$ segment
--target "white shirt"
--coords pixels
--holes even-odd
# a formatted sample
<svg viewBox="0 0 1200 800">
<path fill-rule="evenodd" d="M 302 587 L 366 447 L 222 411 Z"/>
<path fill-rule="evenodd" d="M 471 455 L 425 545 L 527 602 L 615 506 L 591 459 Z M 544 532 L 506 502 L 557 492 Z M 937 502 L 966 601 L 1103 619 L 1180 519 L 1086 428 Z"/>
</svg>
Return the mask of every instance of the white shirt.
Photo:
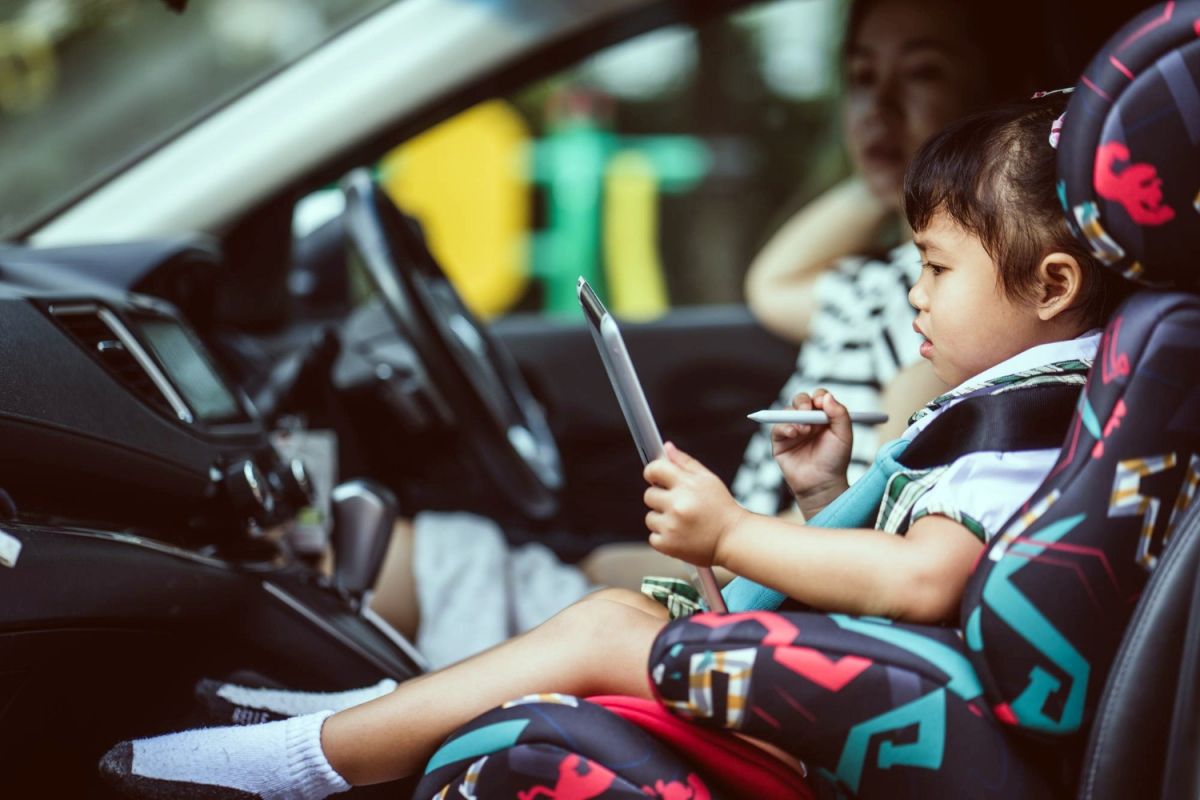
<svg viewBox="0 0 1200 800">
<path fill-rule="evenodd" d="M 977 523 L 986 542 L 1012 517 L 1038 488 L 1052 469 L 1060 452 L 1059 447 L 1018 452 L 980 451 L 968 454 L 954 461 L 931 488 L 918 498 L 912 508 L 912 521 L 927 514 L 942 514 L 972 528 L 971 522 Z M 1077 360 L 1091 362 L 1096 355 L 1102 332 L 1096 329 L 1072 340 L 1048 343 L 1030 348 L 971 378 L 946 395 L 955 398 L 924 414 L 906 429 L 902 437 L 911 440 L 941 414 L 961 401 L 964 396 L 993 380 L 1058 362 Z"/>
</svg>

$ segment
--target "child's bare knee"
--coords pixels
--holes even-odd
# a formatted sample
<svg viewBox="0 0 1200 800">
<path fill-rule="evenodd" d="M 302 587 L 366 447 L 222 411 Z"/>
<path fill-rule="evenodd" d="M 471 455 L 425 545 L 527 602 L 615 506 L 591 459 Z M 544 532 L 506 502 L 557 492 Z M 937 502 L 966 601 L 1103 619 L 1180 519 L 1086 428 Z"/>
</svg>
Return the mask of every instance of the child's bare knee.
<svg viewBox="0 0 1200 800">
<path fill-rule="evenodd" d="M 586 596 L 582 602 L 595 602 L 614 603 L 630 607 L 642 613 L 666 619 L 667 615 L 666 610 L 663 606 L 641 592 L 619 588 L 607 588 L 592 593 Z"/>
<path fill-rule="evenodd" d="M 556 634 L 567 638 L 585 648 L 596 642 L 600 643 L 610 640 L 614 631 L 618 631 L 651 617 L 666 618 L 665 610 L 652 600 L 639 593 L 621 589 L 605 589 L 590 594 L 565 610 L 554 618 L 553 622 L 558 630 Z"/>
</svg>

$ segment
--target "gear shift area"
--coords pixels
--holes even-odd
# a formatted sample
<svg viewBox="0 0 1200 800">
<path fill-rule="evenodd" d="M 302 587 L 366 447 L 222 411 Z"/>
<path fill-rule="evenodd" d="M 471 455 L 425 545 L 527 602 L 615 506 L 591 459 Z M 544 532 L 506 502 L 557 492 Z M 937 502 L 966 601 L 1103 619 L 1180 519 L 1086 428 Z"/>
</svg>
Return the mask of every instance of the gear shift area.
<svg viewBox="0 0 1200 800">
<path fill-rule="evenodd" d="M 358 479 L 341 483 L 332 490 L 331 505 L 333 522 L 332 539 L 334 560 L 333 575 L 335 586 L 358 602 L 362 602 L 364 594 L 370 590 L 378 576 L 399 511 L 397 501 L 390 490 L 373 481 Z"/>
</svg>

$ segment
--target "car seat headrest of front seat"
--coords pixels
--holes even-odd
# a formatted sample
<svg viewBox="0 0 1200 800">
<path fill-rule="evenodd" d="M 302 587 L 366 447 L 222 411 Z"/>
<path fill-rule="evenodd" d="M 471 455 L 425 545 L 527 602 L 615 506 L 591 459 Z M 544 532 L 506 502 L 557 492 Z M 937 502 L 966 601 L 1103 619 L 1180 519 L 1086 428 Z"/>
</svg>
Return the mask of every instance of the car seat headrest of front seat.
<svg viewBox="0 0 1200 800">
<path fill-rule="evenodd" d="M 1194 77 L 1200 74 L 1200 2 L 1186 0 L 1154 6 L 1136 17 L 1106 44 L 1085 70 L 1068 105 L 1059 150 L 1059 195 L 1071 225 L 1101 262 L 1146 286 L 1200 291 L 1200 227 L 1194 218 L 1200 211 L 1200 90 Z"/>
</svg>

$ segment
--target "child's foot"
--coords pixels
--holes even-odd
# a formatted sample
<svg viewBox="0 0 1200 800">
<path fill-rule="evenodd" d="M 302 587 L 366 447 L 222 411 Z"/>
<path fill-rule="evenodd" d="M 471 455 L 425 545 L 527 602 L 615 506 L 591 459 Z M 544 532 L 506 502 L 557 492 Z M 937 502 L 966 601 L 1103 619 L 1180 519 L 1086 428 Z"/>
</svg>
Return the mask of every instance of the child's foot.
<svg viewBox="0 0 1200 800">
<path fill-rule="evenodd" d="M 241 725 L 257 724 L 325 710 L 339 711 L 374 699 L 390 692 L 398 686 L 394 680 L 386 679 L 367 687 L 339 692 L 308 692 L 266 688 L 253 688 L 205 678 L 197 684 L 195 692 L 211 721 L 215 723 Z"/>
<path fill-rule="evenodd" d="M 259 725 L 199 729 L 119 743 L 102 758 L 99 769 L 104 779 L 126 797 L 148 800 L 319 800 L 351 788 L 329 764 L 321 748 L 320 730 L 330 710 Z"/>
</svg>

